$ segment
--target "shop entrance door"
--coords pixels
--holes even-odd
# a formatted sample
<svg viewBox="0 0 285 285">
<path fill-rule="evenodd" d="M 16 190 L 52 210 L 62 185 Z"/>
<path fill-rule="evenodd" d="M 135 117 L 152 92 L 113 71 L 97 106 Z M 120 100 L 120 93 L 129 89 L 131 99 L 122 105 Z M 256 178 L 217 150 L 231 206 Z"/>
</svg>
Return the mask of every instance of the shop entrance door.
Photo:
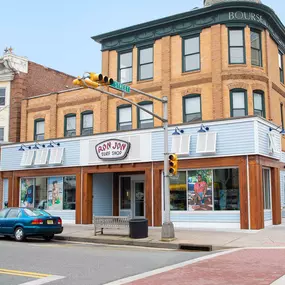
<svg viewBox="0 0 285 285">
<path fill-rule="evenodd" d="M 144 182 L 142 181 L 139 182 L 137 181 L 134 182 L 133 192 L 134 192 L 132 204 L 133 212 L 133 217 L 136 218 L 141 218 L 145 216 L 145 201 L 144 186 Z"/>
<path fill-rule="evenodd" d="M 119 206 L 119 216 L 129 216 L 132 218 L 140 218 L 145 217 L 145 190 L 144 175 L 134 175 L 130 176 L 120 176 Z"/>
</svg>

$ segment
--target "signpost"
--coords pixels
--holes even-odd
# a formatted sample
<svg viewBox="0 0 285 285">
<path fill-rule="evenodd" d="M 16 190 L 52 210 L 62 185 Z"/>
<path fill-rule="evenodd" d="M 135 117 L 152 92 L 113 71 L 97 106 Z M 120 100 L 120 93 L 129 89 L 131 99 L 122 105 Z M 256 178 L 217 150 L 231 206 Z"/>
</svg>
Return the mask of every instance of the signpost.
<svg viewBox="0 0 285 285">
<path fill-rule="evenodd" d="M 126 93 L 130 93 L 130 88 L 129 86 L 116 81 L 113 81 L 113 83 L 109 85 L 111 87 L 118 90 Z"/>
</svg>

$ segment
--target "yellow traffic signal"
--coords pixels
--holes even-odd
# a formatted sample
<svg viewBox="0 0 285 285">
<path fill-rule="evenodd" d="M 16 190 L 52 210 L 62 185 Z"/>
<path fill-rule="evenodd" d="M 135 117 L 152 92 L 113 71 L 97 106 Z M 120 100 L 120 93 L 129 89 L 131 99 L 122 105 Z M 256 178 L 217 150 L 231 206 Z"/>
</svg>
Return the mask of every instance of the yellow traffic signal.
<svg viewBox="0 0 285 285">
<path fill-rule="evenodd" d="M 82 86 L 86 88 L 88 87 L 92 87 L 96 88 L 100 86 L 104 86 L 113 84 L 114 80 L 111 78 L 106 77 L 108 76 L 103 76 L 102 74 L 98 74 L 91 72 L 90 72 L 88 77 L 86 78 L 82 78 L 78 77 L 77 79 L 73 80 L 73 84 L 76 85 Z"/>
<path fill-rule="evenodd" d="M 169 174 L 173 176 L 175 176 L 177 174 L 178 168 L 178 159 L 177 155 L 173 154 L 169 155 Z"/>
<path fill-rule="evenodd" d="M 85 87 L 87 86 L 83 83 L 82 78 L 81 80 L 79 76 L 77 79 L 73 80 L 73 84 L 76 85 L 82 86 Z"/>
</svg>

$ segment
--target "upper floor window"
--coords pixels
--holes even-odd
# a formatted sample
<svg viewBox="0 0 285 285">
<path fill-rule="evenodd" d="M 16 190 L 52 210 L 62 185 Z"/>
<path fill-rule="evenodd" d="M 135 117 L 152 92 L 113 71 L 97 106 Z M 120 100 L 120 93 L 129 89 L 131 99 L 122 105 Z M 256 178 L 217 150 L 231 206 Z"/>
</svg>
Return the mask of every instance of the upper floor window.
<svg viewBox="0 0 285 285">
<path fill-rule="evenodd" d="M 64 136 L 67 137 L 71 137 L 76 136 L 76 114 L 69 114 L 65 115 L 65 123 Z"/>
<path fill-rule="evenodd" d="M 132 52 L 130 51 L 130 52 L 119 53 L 119 73 L 118 77 L 120 82 L 123 83 L 128 83 L 132 82 Z"/>
<path fill-rule="evenodd" d="M 198 94 L 194 94 L 192 95 L 188 95 L 183 97 L 183 121 L 186 122 L 202 121 L 201 102 L 201 96 Z"/>
<path fill-rule="evenodd" d="M 153 47 L 146 47 L 148 48 L 143 48 L 139 49 L 139 54 L 138 52 L 139 58 L 138 63 L 139 61 L 138 79 L 141 80 L 152 79 L 153 77 Z"/>
<path fill-rule="evenodd" d="M 0 129 L 0 142 L 3 142 L 4 140 L 4 129 L 2 126 Z"/>
<path fill-rule="evenodd" d="M 81 113 L 81 135 L 92 135 L 93 133 L 93 111 L 86 111 Z"/>
<path fill-rule="evenodd" d="M 231 108 L 231 117 L 238 117 L 247 116 L 247 95 L 246 90 L 240 89 L 233 89 L 235 90 L 231 90 L 230 94 Z"/>
<path fill-rule="evenodd" d="M 259 115 L 257 116 L 265 117 L 265 110 L 264 93 L 261 91 L 255 91 L 253 92 L 254 106 L 254 115 Z"/>
<path fill-rule="evenodd" d="M 245 53 L 244 34 L 244 29 L 229 29 L 229 63 L 232 64 L 244 64 L 245 62 Z"/>
<path fill-rule="evenodd" d="M 4 88 L 0 88 L 0 106 L 5 106 L 5 97 L 6 89 Z"/>
<path fill-rule="evenodd" d="M 283 61 L 283 53 L 280 51 L 279 50 L 278 56 L 279 66 L 280 78 L 280 82 L 284 83 L 284 76 Z"/>
<path fill-rule="evenodd" d="M 154 121 L 153 116 L 146 112 L 140 109 L 138 109 L 138 128 L 150 128 L 154 126 Z M 148 110 L 149 111 L 153 112 L 153 103 L 151 102 L 142 102 L 138 104 L 143 106 L 142 107 Z"/>
<path fill-rule="evenodd" d="M 198 35 L 199 36 L 195 36 L 188 38 L 183 39 L 183 72 L 193 71 L 198 70 L 200 70 L 200 36 Z"/>
<path fill-rule="evenodd" d="M 262 66 L 262 48 L 261 37 L 261 33 L 253 30 L 251 30 L 251 61 L 252 65 L 258 66 Z"/>
<path fill-rule="evenodd" d="M 34 140 L 36 141 L 40 140 L 44 140 L 45 128 L 45 120 L 43 119 L 37 119 L 36 121 L 35 119 L 34 131 L 35 129 L 34 134 Z"/>
<path fill-rule="evenodd" d="M 117 108 L 117 130 L 131 130 L 132 128 L 132 109 L 131 105 L 122 105 Z"/>
</svg>

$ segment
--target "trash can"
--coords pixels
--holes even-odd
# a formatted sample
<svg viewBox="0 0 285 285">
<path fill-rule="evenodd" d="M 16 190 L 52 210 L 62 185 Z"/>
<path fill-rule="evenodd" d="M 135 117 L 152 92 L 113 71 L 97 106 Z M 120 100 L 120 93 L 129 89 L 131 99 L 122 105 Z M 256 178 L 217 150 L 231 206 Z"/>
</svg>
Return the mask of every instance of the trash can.
<svg viewBox="0 0 285 285">
<path fill-rule="evenodd" d="M 148 220 L 143 218 L 139 218 L 141 219 L 131 219 L 129 222 L 130 234 L 130 238 L 136 239 L 143 238 L 147 238 L 148 236 Z"/>
</svg>

